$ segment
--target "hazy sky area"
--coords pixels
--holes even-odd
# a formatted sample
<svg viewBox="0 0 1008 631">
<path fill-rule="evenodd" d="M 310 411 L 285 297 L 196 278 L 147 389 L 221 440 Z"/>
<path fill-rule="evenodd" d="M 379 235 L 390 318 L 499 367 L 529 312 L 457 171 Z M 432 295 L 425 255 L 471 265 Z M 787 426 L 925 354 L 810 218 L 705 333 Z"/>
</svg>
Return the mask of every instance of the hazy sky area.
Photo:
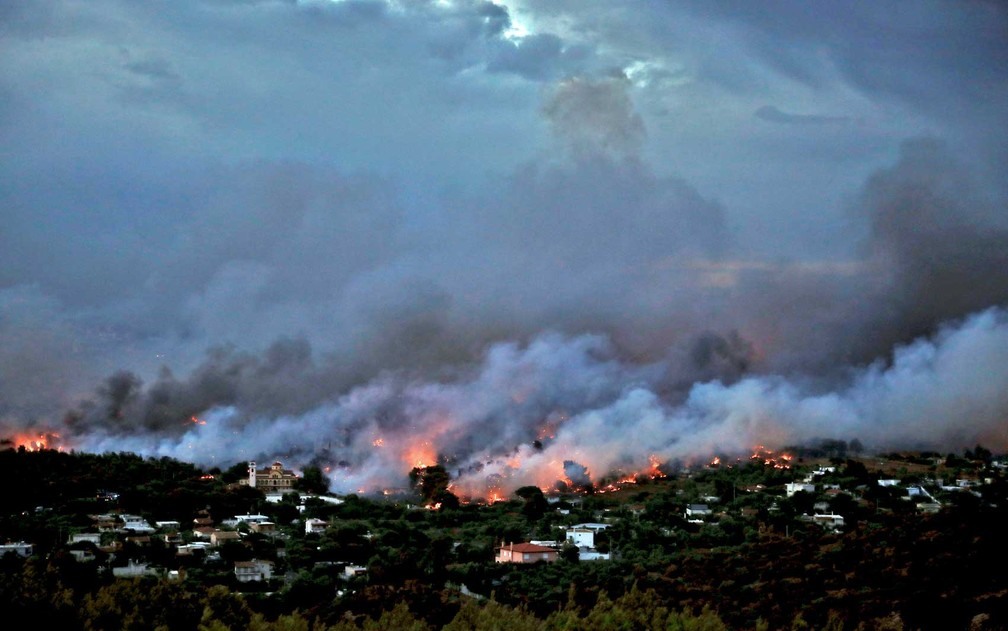
<svg viewBox="0 0 1008 631">
<path fill-rule="evenodd" d="M 651 458 L 684 458 L 767 443 L 830 437 L 880 446 L 1008 446 L 1008 6 L 993 0 L 817 2 L 510 0 L 173 0 L 3 0 L 0 11 L 0 433 L 55 431 L 75 449 L 128 449 L 222 465 L 280 457 L 299 467 L 314 458 L 335 465 L 334 484 L 340 490 L 396 485 L 416 462 L 440 455 L 468 485 L 550 483 L 567 459 L 585 465 L 596 479 L 611 469 L 642 470 Z"/>
</svg>

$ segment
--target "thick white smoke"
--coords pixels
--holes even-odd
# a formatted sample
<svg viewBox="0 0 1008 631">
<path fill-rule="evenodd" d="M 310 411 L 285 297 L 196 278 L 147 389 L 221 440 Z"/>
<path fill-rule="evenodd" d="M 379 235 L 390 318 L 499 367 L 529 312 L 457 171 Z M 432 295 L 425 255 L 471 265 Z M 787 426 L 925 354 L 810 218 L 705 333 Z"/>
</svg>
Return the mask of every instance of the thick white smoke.
<svg viewBox="0 0 1008 631">
<path fill-rule="evenodd" d="M 942 329 L 934 336 L 897 348 L 888 366 L 880 362 L 853 371 L 845 382 L 823 392 L 795 377 L 751 376 L 728 386 L 718 381 L 694 384 L 684 401 L 668 401 L 658 392 L 662 364 L 641 366 L 617 360 L 604 337 L 544 335 L 525 347 L 501 343 L 490 348 L 479 368 L 447 382 L 417 382 L 388 374 L 302 415 L 247 418 L 237 406 L 210 409 L 182 438 L 163 439 L 154 435 L 86 436 L 81 448 L 92 451 L 129 449 L 146 455 L 176 457 L 205 464 L 230 465 L 237 459 L 285 458 L 296 466 L 322 455 L 331 465 L 332 486 L 343 493 L 403 487 L 411 467 L 444 461 L 461 493 L 483 494 L 492 487 L 505 492 L 529 483 L 548 487 L 564 477 L 565 460 L 585 466 L 594 482 L 614 472 L 630 473 L 645 470 L 657 460 L 706 458 L 716 453 L 743 453 L 757 444 L 777 446 L 820 438 L 858 439 L 874 448 L 971 446 L 979 442 L 1001 450 L 1008 446 L 1008 311 L 991 308 Z"/>
</svg>

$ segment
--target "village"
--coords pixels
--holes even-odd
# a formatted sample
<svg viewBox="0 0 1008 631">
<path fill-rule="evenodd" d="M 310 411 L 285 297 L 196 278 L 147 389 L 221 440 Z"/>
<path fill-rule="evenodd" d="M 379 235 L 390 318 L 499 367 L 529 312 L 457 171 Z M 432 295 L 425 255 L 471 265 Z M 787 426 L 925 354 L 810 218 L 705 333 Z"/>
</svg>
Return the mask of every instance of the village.
<svg viewBox="0 0 1008 631">
<path fill-rule="evenodd" d="M 563 604 L 569 584 L 590 592 L 618 593 L 634 583 L 662 585 L 669 567 L 685 567 L 735 551 L 771 546 L 843 545 L 886 528 L 903 529 L 902 537 L 935 521 L 963 523 L 1008 505 L 1005 462 L 979 447 L 961 456 L 911 453 L 847 458 L 754 455 L 750 458 L 718 458 L 656 478 L 640 477 L 575 493 L 523 488 L 510 499 L 493 503 L 463 501 L 456 507 L 433 506 L 420 491 L 395 499 L 332 495 L 326 488 L 306 488 L 305 477 L 277 461 L 265 467 L 240 462 L 226 472 L 207 472 L 179 463 L 190 471 L 183 481 L 176 471 L 148 497 L 103 479 L 91 498 L 68 498 L 47 502 L 44 494 L 31 494 L 39 503 L 0 519 L 0 555 L 8 559 L 65 559 L 105 581 L 144 580 L 173 582 L 183 586 L 221 585 L 250 599 L 296 601 L 303 611 L 335 599 L 352 608 L 373 597 L 376 586 L 407 586 L 420 579 L 439 593 L 485 601 L 491 598 L 545 614 Z M 56 452 L 18 453 L 0 452 L 6 458 L 57 458 Z M 102 508 L 93 512 L 73 513 L 73 506 Z M 686 603 L 704 602 L 689 589 L 691 595 Z"/>
</svg>

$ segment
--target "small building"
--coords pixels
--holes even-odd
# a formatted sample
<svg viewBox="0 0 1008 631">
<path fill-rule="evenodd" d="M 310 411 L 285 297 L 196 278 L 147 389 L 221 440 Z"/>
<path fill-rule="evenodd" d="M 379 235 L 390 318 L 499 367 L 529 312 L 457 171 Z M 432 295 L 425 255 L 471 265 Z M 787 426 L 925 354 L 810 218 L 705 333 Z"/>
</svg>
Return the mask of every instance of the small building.
<svg viewBox="0 0 1008 631">
<path fill-rule="evenodd" d="M 249 525 L 252 532 L 271 536 L 276 534 L 276 523 L 269 521 L 264 521 L 260 522 L 254 522 Z"/>
<path fill-rule="evenodd" d="M 365 576 L 367 572 L 367 568 L 365 566 L 355 565 L 345 565 L 343 572 L 343 578 L 346 580 L 361 576 Z"/>
<path fill-rule="evenodd" d="M 82 546 L 80 547 L 74 547 L 69 550 L 70 555 L 78 562 L 82 563 L 96 560 L 96 556 L 94 553 L 94 547 L 86 547 Z"/>
<path fill-rule="evenodd" d="M 181 525 L 180 522 L 172 520 L 165 521 L 155 521 L 155 526 L 159 529 L 171 531 L 177 531 L 181 529 Z"/>
<path fill-rule="evenodd" d="M 685 519 L 694 519 L 709 516 L 713 513 L 707 504 L 691 504 L 686 507 L 684 514 Z"/>
<path fill-rule="evenodd" d="M 327 521 L 315 518 L 310 518 L 305 521 L 305 534 L 319 534 L 325 531 L 329 524 Z"/>
<path fill-rule="evenodd" d="M 596 531 L 585 528 L 571 528 L 566 530 L 566 540 L 579 548 L 595 548 L 595 537 Z"/>
<path fill-rule="evenodd" d="M 101 544 L 101 533 L 84 532 L 80 533 L 71 534 L 67 543 L 71 544 L 86 542 L 91 543 L 97 546 Z"/>
<path fill-rule="evenodd" d="M 246 582 L 270 580 L 272 576 L 273 563 L 267 560 L 258 560 L 254 559 L 250 561 L 236 561 L 234 567 L 234 571 L 236 578 L 239 582 Z"/>
<path fill-rule="evenodd" d="M 0 557 L 2 557 L 9 553 L 13 553 L 23 557 L 30 557 L 33 553 L 33 544 L 32 544 L 21 541 L 19 542 L 9 542 L 4 544 L 0 544 Z"/>
<path fill-rule="evenodd" d="M 830 528 L 835 530 L 844 527 L 845 523 L 843 516 L 835 514 L 815 514 L 811 516 L 810 521 L 825 527 Z"/>
<path fill-rule="evenodd" d="M 139 563 L 129 560 L 127 566 L 121 567 L 116 567 L 112 568 L 112 573 L 115 578 L 134 578 L 146 576 L 158 576 L 158 571 L 150 567 L 145 563 Z"/>
<path fill-rule="evenodd" d="M 143 517 L 135 515 L 123 514 L 118 517 L 122 523 L 120 529 L 123 531 L 131 531 L 135 533 L 151 533 L 155 532 L 155 528 L 150 525 Z"/>
<path fill-rule="evenodd" d="M 215 530 L 210 537 L 210 542 L 212 546 L 217 547 L 225 544 L 223 543 L 240 541 L 241 535 L 235 531 L 227 531 Z"/>
<path fill-rule="evenodd" d="M 800 482 L 794 482 L 785 484 L 786 496 L 791 497 L 798 492 L 815 493 L 816 488 L 815 484 Z"/>
<path fill-rule="evenodd" d="M 260 514 L 250 514 L 246 515 L 237 515 L 233 518 L 236 525 L 242 522 L 250 525 L 256 523 L 268 522 L 270 518 L 268 516 Z"/>
<path fill-rule="evenodd" d="M 498 554 L 495 558 L 495 562 L 500 563 L 524 563 L 553 562 L 557 560 L 558 551 L 555 549 L 530 543 L 512 543 L 507 545 L 502 545 L 498 550 Z"/>
</svg>

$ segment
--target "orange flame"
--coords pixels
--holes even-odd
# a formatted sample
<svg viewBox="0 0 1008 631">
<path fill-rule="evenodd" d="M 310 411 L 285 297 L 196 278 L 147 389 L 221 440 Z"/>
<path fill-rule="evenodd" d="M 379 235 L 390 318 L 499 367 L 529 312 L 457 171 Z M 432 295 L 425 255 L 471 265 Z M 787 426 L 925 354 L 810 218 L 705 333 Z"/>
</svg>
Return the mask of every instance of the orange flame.
<svg viewBox="0 0 1008 631">
<path fill-rule="evenodd" d="M 372 441 L 372 445 L 375 447 L 381 447 L 385 444 L 383 438 L 379 437 Z"/>
<path fill-rule="evenodd" d="M 200 419 L 194 415 L 190 417 L 190 421 L 194 424 L 201 425 L 207 425 L 206 421 Z"/>
<path fill-rule="evenodd" d="M 60 438 L 60 434 L 53 432 L 42 432 L 44 433 L 32 434 L 27 433 L 21 434 L 15 434 L 10 440 L 18 450 L 23 447 L 26 451 L 34 452 L 49 449 L 55 449 L 62 452 L 62 446 L 51 446 L 55 441 Z"/>
<path fill-rule="evenodd" d="M 760 461 L 766 466 L 772 467 L 776 469 L 787 469 L 791 468 L 791 462 L 793 459 L 793 455 L 786 453 L 775 454 L 775 452 L 766 448 L 762 445 L 757 445 L 754 449 L 752 454 L 750 460 Z"/>
<path fill-rule="evenodd" d="M 410 446 L 404 451 L 403 461 L 411 467 L 424 468 L 434 465 L 437 460 L 437 455 L 435 450 L 429 441 L 422 441 L 418 443 Z"/>
</svg>

